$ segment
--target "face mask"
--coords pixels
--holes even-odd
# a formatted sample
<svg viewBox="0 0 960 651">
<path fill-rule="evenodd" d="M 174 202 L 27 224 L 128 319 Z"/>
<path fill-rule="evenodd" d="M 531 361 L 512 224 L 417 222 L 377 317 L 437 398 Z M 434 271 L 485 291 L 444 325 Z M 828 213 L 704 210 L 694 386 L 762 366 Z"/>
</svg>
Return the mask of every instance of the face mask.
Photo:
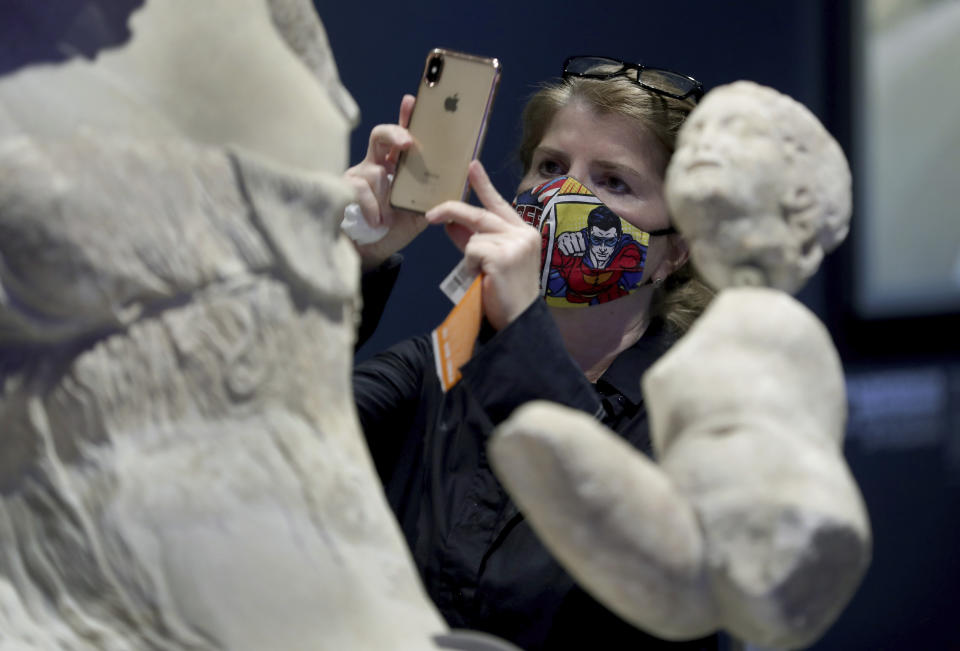
<svg viewBox="0 0 960 651">
<path fill-rule="evenodd" d="M 513 206 L 524 221 L 539 230 L 542 236 L 542 251 L 540 275 L 541 294 L 549 305 L 560 307 L 585 307 L 611 301 L 628 295 L 642 286 L 641 280 L 650 236 L 673 231 L 645 232 L 619 217 L 588 189 L 572 177 L 560 177 L 521 193 L 514 199 Z"/>
</svg>

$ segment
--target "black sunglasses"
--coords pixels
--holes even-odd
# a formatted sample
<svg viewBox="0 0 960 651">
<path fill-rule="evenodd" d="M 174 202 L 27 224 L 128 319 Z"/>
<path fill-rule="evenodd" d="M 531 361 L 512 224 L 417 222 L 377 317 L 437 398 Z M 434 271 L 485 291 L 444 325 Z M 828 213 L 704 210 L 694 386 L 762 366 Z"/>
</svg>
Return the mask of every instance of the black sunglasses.
<svg viewBox="0 0 960 651">
<path fill-rule="evenodd" d="M 678 100 L 691 99 L 696 103 L 704 94 L 703 84 L 690 76 L 663 69 L 647 67 L 643 65 L 630 63 L 608 57 L 587 55 L 567 57 L 563 65 L 563 78 L 567 79 L 572 77 L 604 80 L 620 76 L 625 77 L 646 90 Z"/>
</svg>

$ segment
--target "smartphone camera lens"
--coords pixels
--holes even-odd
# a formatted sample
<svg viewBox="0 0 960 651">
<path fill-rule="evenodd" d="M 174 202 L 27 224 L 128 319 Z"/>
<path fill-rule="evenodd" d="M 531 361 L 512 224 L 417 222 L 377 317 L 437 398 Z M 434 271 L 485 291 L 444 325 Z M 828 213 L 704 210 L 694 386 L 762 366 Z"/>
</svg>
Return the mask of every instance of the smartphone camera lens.
<svg viewBox="0 0 960 651">
<path fill-rule="evenodd" d="M 440 77 L 443 66 L 443 58 L 439 55 L 435 55 L 428 60 L 425 77 L 429 85 L 433 85 L 436 84 Z"/>
</svg>

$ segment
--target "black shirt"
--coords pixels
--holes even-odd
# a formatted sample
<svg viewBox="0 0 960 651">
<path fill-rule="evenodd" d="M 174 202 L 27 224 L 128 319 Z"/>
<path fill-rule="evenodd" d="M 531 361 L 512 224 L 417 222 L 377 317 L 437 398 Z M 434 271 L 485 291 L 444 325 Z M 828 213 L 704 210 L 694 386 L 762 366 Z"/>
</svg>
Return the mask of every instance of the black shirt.
<svg viewBox="0 0 960 651">
<path fill-rule="evenodd" d="M 545 303 L 538 301 L 500 332 L 485 331 L 472 359 L 461 369 L 462 379 L 445 394 L 439 386 L 429 335 L 405 341 L 355 367 L 354 388 L 360 419 L 389 501 L 399 521 L 429 594 L 451 627 L 486 631 L 516 643 L 523 649 L 616 648 L 647 649 L 717 649 L 718 638 L 682 644 L 661 642 L 628 625 L 588 596 L 550 555 L 493 474 L 486 455 L 486 445 L 494 427 L 525 401 L 545 398 L 594 415 L 644 453 L 651 454 L 649 431 L 640 384 L 642 373 L 668 348 L 669 336 L 654 324 L 635 345 L 620 354 L 594 387 L 566 351 Z"/>
</svg>

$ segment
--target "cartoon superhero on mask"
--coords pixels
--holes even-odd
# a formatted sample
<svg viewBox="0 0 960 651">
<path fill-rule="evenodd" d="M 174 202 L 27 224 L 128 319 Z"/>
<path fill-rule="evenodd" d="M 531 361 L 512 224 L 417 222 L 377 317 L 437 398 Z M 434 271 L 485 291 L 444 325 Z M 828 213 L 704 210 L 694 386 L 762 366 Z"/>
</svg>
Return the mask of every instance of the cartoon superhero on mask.
<svg viewBox="0 0 960 651">
<path fill-rule="evenodd" d="M 554 297 L 565 297 L 568 302 L 578 304 L 600 304 L 627 295 L 631 289 L 637 286 L 642 276 L 646 250 L 638 244 L 630 234 L 623 232 L 620 218 L 604 205 L 599 205 L 588 214 L 586 229 L 560 233 L 552 257 L 546 295 Z"/>
<path fill-rule="evenodd" d="M 559 177 L 518 194 L 512 204 L 522 219 L 542 234 L 542 252 L 539 279 L 541 294 L 551 307 L 581 308 L 608 302 L 639 290 L 651 234 L 620 218 L 583 184 L 571 177 Z"/>
</svg>

